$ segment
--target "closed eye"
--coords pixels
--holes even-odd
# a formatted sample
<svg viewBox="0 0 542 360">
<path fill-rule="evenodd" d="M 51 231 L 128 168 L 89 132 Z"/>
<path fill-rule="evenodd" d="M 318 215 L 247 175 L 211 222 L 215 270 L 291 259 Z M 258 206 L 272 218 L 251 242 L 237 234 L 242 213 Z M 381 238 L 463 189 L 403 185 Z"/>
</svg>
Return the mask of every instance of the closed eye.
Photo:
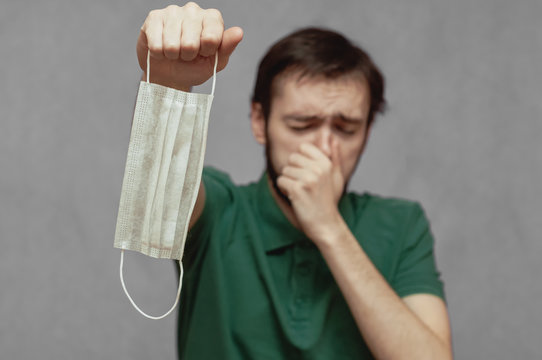
<svg viewBox="0 0 542 360">
<path fill-rule="evenodd" d="M 302 132 L 317 127 L 322 121 L 314 117 L 288 117 L 286 120 L 287 124 L 289 128 L 295 131 Z"/>
<path fill-rule="evenodd" d="M 335 124 L 335 129 L 340 132 L 346 135 L 351 135 L 355 134 L 359 127 L 359 125 L 353 124 L 337 124 L 336 126 Z"/>
<path fill-rule="evenodd" d="M 313 125 L 309 124 L 310 125 L 300 125 L 302 126 L 296 125 L 291 125 L 290 128 L 291 129 L 298 132 L 302 132 L 310 129 L 313 128 Z"/>
</svg>

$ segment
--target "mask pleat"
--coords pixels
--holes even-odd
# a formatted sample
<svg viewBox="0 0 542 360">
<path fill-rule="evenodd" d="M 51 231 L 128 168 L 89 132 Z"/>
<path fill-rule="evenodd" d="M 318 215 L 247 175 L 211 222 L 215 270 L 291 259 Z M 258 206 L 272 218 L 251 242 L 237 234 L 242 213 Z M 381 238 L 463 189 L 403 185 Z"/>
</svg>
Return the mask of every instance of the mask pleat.
<svg viewBox="0 0 542 360">
<path fill-rule="evenodd" d="M 168 243 L 161 246 L 169 250 L 168 257 L 175 257 L 176 250 L 178 241 L 175 241 L 178 235 L 176 234 L 177 222 L 188 216 L 183 208 L 185 189 L 190 182 L 191 174 L 188 168 L 190 159 L 190 151 L 192 143 L 191 137 L 197 126 L 198 120 L 198 112 L 195 105 L 187 101 L 183 98 L 190 95 L 180 93 L 178 96 L 180 102 L 185 104 L 177 108 L 178 116 L 181 120 L 175 133 L 176 145 L 173 152 L 168 187 L 168 194 L 167 205 L 168 209 L 167 216 L 163 221 L 162 226 L 167 228 L 164 233 L 163 241 Z"/>
<path fill-rule="evenodd" d="M 177 225 L 177 234 L 183 241 L 176 244 L 176 253 L 181 259 L 186 239 L 186 235 L 189 223 L 196 200 L 200 184 L 206 145 L 207 133 L 210 107 L 213 97 L 212 95 L 205 98 L 205 102 L 200 100 L 202 105 L 201 112 L 193 132 L 187 172 L 190 174 L 189 184 L 183 190 L 183 204 L 181 204 L 184 213 L 189 215 L 181 219 L 180 217 Z"/>
<path fill-rule="evenodd" d="M 147 142 L 152 145 L 146 155 L 144 162 L 144 168 L 150 168 L 149 177 L 146 190 L 147 196 L 147 203 L 151 206 L 146 206 L 145 220 L 141 235 L 142 237 L 146 237 L 149 248 L 143 250 L 149 255 L 155 257 L 159 257 L 161 230 L 160 225 L 162 217 L 163 204 L 165 193 L 165 187 L 171 159 L 171 150 L 174 141 L 168 136 L 171 127 L 174 127 L 177 120 L 171 116 L 171 105 L 173 98 L 166 93 L 159 97 L 155 98 L 156 102 L 153 117 L 155 119 L 154 128 L 151 128 L 148 134 Z"/>
<path fill-rule="evenodd" d="M 194 189 L 195 173 L 196 168 L 194 168 L 193 160 L 198 157 L 199 154 L 195 151 L 195 146 L 199 138 L 198 132 L 199 133 L 203 119 L 194 117 L 193 120 L 193 129 L 190 135 L 191 140 L 187 155 L 186 168 L 186 175 L 181 197 L 182 201 L 178 202 L 179 214 L 183 214 L 183 216 L 178 216 L 177 219 L 175 231 L 175 237 L 184 240 L 186 231 L 185 232 L 186 226 L 190 219 L 190 212 L 191 196 L 198 189 Z M 175 255 L 180 257 L 180 248 L 183 247 L 184 243 L 177 242 L 173 251 Z"/>
</svg>

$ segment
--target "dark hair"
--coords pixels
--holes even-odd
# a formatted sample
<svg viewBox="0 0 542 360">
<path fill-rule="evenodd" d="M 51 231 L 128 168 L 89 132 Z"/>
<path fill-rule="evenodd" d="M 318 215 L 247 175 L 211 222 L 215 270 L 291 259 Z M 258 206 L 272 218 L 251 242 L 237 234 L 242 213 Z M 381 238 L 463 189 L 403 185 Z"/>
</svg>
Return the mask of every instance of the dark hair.
<svg viewBox="0 0 542 360">
<path fill-rule="evenodd" d="M 266 121 L 270 113 L 272 97 L 276 79 L 285 73 L 298 72 L 300 78 L 306 76 L 312 77 L 321 76 L 331 79 L 335 79 L 348 74 L 361 74 L 369 85 L 371 102 L 368 119 L 369 125 L 373 120 L 376 114 L 384 111 L 385 106 L 384 91 L 384 78 L 378 68 L 366 52 L 352 43 L 342 35 L 334 31 L 317 28 L 305 28 L 294 32 L 280 40 L 271 47 L 260 62 L 253 94 L 252 101 L 261 104 L 263 114 Z"/>
</svg>

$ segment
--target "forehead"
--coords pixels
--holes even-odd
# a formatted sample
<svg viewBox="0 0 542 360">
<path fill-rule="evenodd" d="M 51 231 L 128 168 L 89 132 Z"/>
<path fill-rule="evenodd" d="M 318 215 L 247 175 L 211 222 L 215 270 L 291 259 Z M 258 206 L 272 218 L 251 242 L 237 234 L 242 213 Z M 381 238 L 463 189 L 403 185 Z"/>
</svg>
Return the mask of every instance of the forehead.
<svg viewBox="0 0 542 360">
<path fill-rule="evenodd" d="M 278 77 L 273 85 L 273 97 L 271 107 L 271 112 L 288 113 L 292 112 L 323 117 L 327 117 L 339 113 L 349 117 L 367 119 L 370 106 L 370 93 L 368 83 L 362 75 L 354 74 L 346 75 L 332 79 L 321 76 L 312 77 L 306 76 L 300 76 L 300 73 L 290 73 Z"/>
</svg>

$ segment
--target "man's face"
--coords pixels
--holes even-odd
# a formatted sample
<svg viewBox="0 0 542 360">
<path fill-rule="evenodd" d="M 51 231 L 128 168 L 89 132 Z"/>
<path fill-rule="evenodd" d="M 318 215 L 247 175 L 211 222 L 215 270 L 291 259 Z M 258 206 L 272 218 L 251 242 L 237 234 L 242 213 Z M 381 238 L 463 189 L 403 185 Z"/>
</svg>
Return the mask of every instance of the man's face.
<svg viewBox="0 0 542 360">
<path fill-rule="evenodd" d="M 359 76 L 341 78 L 332 80 L 321 77 L 299 79 L 299 75 L 294 73 L 286 76 L 278 81 L 267 124 L 262 119 L 261 110 L 259 120 L 253 109 L 252 121 L 253 129 L 257 140 L 266 146 L 266 152 L 269 175 L 278 194 L 285 198 L 276 185 L 276 179 L 281 173 L 291 154 L 299 151 L 301 143 L 312 143 L 326 156 L 331 157 L 331 143 L 337 141 L 342 174 L 346 184 L 353 173 L 364 148 L 369 131 L 367 122 L 370 106 L 370 93 L 366 82 Z"/>
</svg>

